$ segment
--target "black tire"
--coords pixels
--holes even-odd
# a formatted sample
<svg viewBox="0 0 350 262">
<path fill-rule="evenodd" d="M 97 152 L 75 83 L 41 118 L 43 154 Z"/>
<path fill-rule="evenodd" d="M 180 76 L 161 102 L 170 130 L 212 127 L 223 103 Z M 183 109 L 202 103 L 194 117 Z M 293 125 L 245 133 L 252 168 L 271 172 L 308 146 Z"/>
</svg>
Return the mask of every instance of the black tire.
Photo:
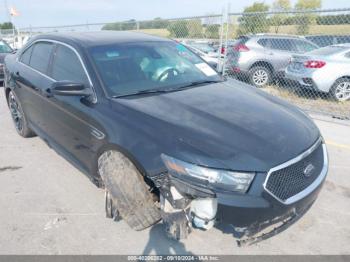
<svg viewBox="0 0 350 262">
<path fill-rule="evenodd" d="M 28 123 L 26 117 L 19 100 L 14 92 L 15 91 L 10 91 L 8 95 L 8 104 L 11 114 L 11 116 L 15 126 L 15 128 L 18 134 L 23 137 L 26 138 L 32 137 L 36 135 L 28 126 Z"/>
<path fill-rule="evenodd" d="M 330 93 L 332 97 L 335 101 L 342 102 L 349 100 L 350 100 L 350 78 L 344 78 L 346 77 L 336 80 L 336 81 L 333 85 L 330 91 Z M 344 91 L 342 92 L 341 90 L 343 87 Z M 345 90 L 346 88 L 346 92 Z"/>
<path fill-rule="evenodd" d="M 139 231 L 151 226 L 156 223 L 161 219 L 160 210 L 156 205 L 152 193 L 148 190 L 148 186 L 145 182 L 142 176 L 137 169 L 129 159 L 119 152 L 115 151 L 107 151 L 101 155 L 98 161 L 98 169 L 107 190 L 122 219 L 124 219 L 132 229 Z"/>
<path fill-rule="evenodd" d="M 264 87 L 268 85 L 272 82 L 272 75 L 271 71 L 268 67 L 262 66 L 255 66 L 249 70 L 249 82 L 253 85 L 260 88 Z"/>
</svg>

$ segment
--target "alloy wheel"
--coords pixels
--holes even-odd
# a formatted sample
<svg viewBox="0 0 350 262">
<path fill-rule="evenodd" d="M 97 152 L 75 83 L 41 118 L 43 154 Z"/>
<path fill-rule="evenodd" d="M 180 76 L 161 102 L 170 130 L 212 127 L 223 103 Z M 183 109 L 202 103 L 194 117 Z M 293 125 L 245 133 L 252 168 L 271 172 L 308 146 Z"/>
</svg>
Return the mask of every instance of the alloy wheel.
<svg viewBox="0 0 350 262">
<path fill-rule="evenodd" d="M 345 81 L 341 82 L 336 86 L 335 91 L 334 93 L 337 100 L 340 101 L 345 101 L 349 99 L 350 99 L 350 79 L 349 81 Z"/>
<path fill-rule="evenodd" d="M 9 96 L 9 106 L 12 118 L 15 124 L 16 131 L 17 130 L 20 134 L 23 130 L 23 123 L 24 119 L 23 118 L 23 114 L 21 109 L 13 93 L 11 92 Z"/>
<path fill-rule="evenodd" d="M 266 84 L 267 84 L 268 80 L 269 77 L 267 72 L 265 70 L 261 69 L 260 69 L 256 71 L 255 71 L 252 78 L 253 78 L 253 80 L 254 84 L 258 86 L 262 86 Z"/>
</svg>

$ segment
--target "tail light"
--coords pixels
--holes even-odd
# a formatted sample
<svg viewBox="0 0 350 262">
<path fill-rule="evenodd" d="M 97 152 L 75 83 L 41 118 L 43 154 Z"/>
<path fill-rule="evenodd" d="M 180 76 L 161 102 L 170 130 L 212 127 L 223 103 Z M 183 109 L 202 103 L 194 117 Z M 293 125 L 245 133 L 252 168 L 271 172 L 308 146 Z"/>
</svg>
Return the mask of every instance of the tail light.
<svg viewBox="0 0 350 262">
<path fill-rule="evenodd" d="M 234 50 L 240 52 L 245 52 L 249 51 L 249 49 L 246 45 L 242 44 L 237 44 L 239 45 L 234 46 Z"/>
<path fill-rule="evenodd" d="M 221 47 L 221 54 L 225 54 L 225 47 Z"/>
<path fill-rule="evenodd" d="M 326 65 L 326 62 L 322 61 L 314 60 L 310 60 L 305 62 L 304 63 L 304 67 L 309 68 L 321 68 Z"/>
</svg>

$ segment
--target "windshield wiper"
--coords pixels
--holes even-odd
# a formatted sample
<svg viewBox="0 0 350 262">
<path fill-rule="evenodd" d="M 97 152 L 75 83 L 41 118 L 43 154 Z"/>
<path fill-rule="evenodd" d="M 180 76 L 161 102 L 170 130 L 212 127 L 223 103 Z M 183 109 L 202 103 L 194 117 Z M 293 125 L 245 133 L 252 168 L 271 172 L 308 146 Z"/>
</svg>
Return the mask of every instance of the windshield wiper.
<svg viewBox="0 0 350 262">
<path fill-rule="evenodd" d="M 208 84 L 223 82 L 225 81 L 221 80 L 202 80 L 200 81 L 194 81 L 184 85 L 178 88 L 176 88 L 173 90 L 182 89 L 188 88 L 190 87 L 194 87 L 199 85 Z"/>
<path fill-rule="evenodd" d="M 160 89 L 155 89 L 143 90 L 132 93 L 116 95 L 113 95 L 112 98 L 121 98 L 125 97 L 134 96 L 145 94 L 160 93 L 174 92 L 175 91 L 184 89 L 200 85 L 205 84 L 209 84 L 214 83 L 223 82 L 223 80 L 202 80 L 200 81 L 194 81 L 184 85 L 176 88 Z"/>
<path fill-rule="evenodd" d="M 124 97 L 140 95 L 144 94 L 159 93 L 163 93 L 168 92 L 167 90 L 163 89 L 150 89 L 148 90 L 143 90 L 132 93 L 116 95 L 113 95 L 112 98 L 120 98 Z"/>
</svg>

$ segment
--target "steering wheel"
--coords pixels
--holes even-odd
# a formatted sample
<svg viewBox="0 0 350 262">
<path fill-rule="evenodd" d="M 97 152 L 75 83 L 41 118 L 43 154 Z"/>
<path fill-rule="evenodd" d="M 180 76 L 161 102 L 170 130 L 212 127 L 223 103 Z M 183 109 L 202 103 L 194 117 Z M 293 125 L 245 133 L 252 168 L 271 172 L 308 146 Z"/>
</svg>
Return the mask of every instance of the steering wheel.
<svg viewBox="0 0 350 262">
<path fill-rule="evenodd" d="M 176 74 L 177 75 L 181 73 L 175 68 L 170 68 L 166 69 L 164 72 L 163 71 L 157 79 L 157 81 L 162 81 L 165 76 L 167 77 L 165 79 L 169 78 L 170 75 L 170 73 L 173 78 Z"/>
</svg>

